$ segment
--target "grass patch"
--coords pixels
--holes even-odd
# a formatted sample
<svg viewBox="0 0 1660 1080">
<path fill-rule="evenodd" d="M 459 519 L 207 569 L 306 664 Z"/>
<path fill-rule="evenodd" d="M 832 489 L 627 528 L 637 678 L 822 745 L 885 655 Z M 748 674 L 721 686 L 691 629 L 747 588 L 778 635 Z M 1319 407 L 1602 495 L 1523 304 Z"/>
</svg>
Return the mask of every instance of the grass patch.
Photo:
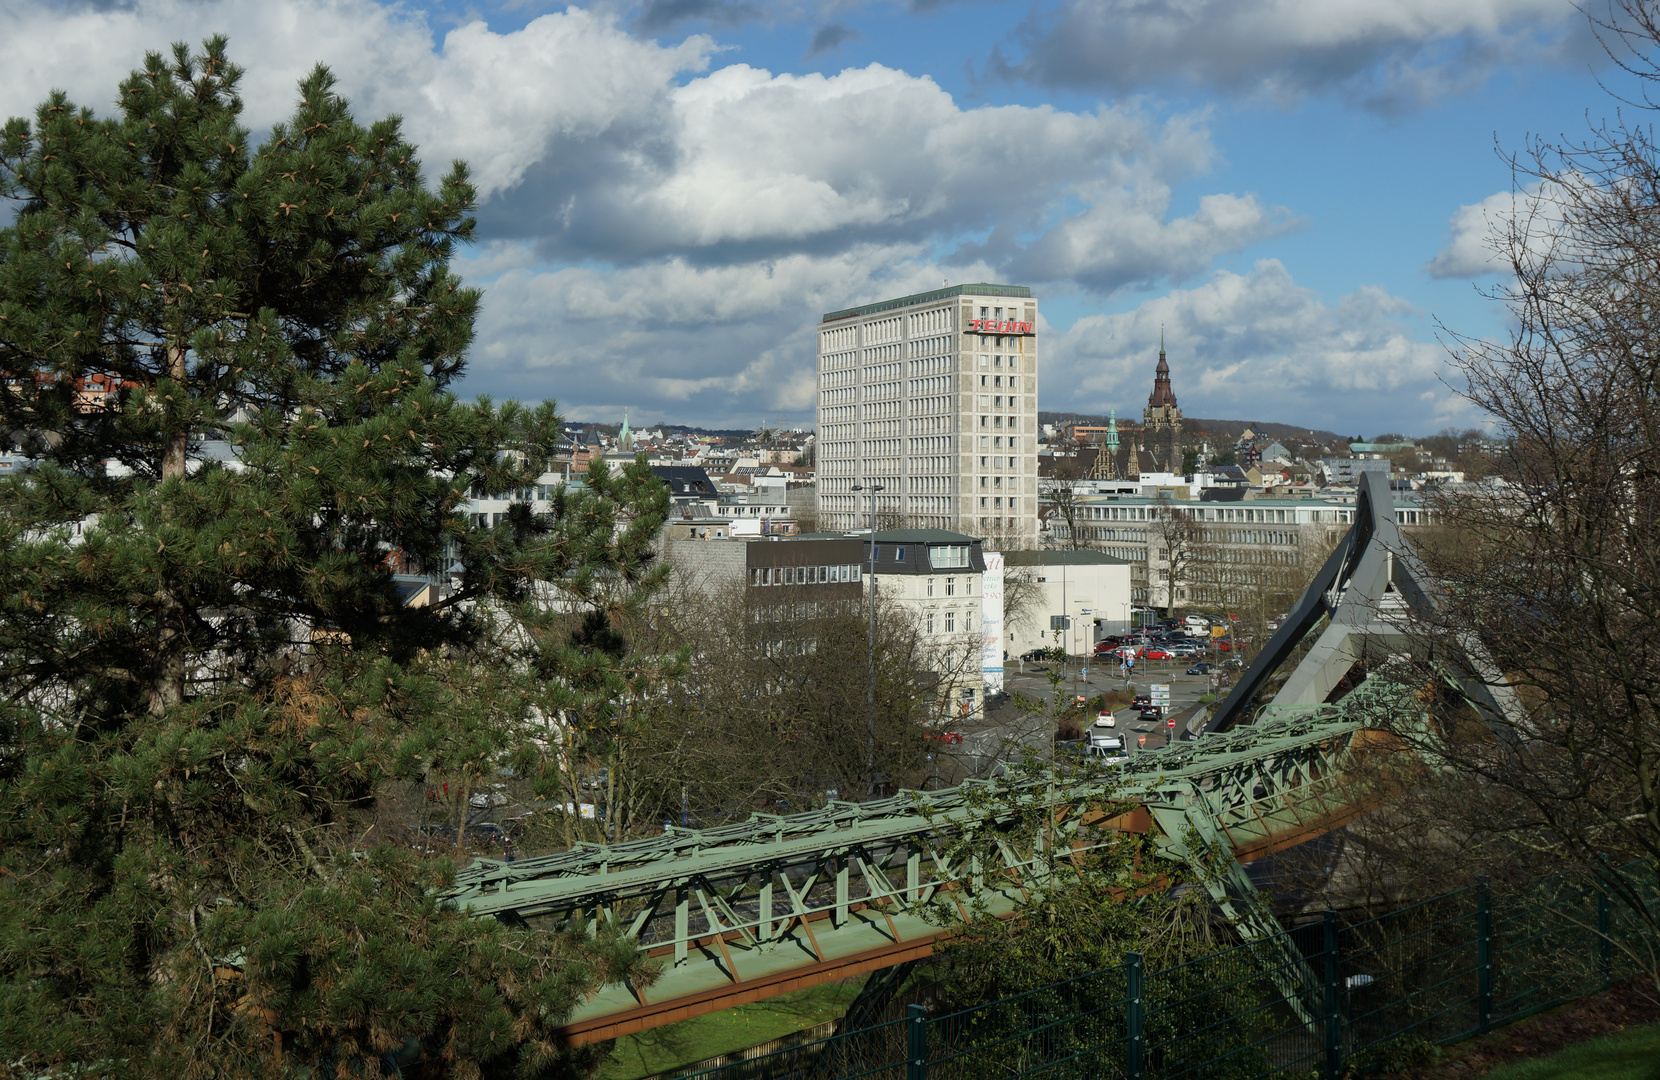
<svg viewBox="0 0 1660 1080">
<path fill-rule="evenodd" d="M 766 1000 L 742 1005 L 618 1039 L 600 1074 L 602 1080 L 638 1080 L 772 1040 L 841 1017 L 864 983 L 862 978 L 808 988 Z"/>
<path fill-rule="evenodd" d="M 1550 1056 L 1501 1066 L 1488 1074 L 1488 1080 L 1660 1080 L 1660 1025 L 1652 1025 L 1606 1036 L 1563 1050 Z"/>
</svg>

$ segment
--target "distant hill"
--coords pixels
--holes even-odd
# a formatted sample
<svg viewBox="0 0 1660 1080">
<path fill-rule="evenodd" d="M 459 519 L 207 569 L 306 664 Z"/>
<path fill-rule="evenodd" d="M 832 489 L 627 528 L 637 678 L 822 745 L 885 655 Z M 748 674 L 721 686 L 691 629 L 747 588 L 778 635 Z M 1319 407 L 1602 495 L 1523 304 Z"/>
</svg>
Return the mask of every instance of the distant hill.
<svg viewBox="0 0 1660 1080">
<path fill-rule="evenodd" d="M 1248 429 L 1275 438 L 1293 438 L 1306 441 L 1311 439 L 1326 443 L 1347 443 L 1351 438 L 1328 430 L 1310 429 L 1290 424 L 1237 420 L 1207 419 L 1187 417 L 1183 420 L 1184 427 L 1191 431 L 1204 431 L 1216 436 L 1238 436 Z M 1039 412 L 1039 424 L 1069 424 L 1106 425 L 1108 418 L 1104 415 L 1087 414 L 1068 412 Z M 1137 421 L 1120 421 L 1138 427 Z"/>
</svg>

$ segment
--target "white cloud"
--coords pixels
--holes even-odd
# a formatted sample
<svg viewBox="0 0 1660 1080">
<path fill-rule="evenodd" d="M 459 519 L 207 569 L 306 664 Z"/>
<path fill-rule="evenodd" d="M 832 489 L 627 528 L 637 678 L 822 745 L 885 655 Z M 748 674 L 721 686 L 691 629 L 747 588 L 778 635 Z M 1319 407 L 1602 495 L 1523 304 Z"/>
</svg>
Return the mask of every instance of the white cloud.
<svg viewBox="0 0 1660 1080">
<path fill-rule="evenodd" d="M 242 88 L 246 124 L 265 130 L 294 109 L 296 83 L 318 62 L 331 67 L 361 120 L 398 112 L 432 174 L 457 157 L 469 160 L 484 199 L 520 182 L 528 169 L 561 148 L 625 130 L 658 131 L 668 123 L 667 94 L 676 76 L 705 68 L 714 45 L 701 35 L 669 48 L 628 36 L 607 17 L 575 9 L 539 17 L 513 33 L 497 34 L 476 20 L 450 31 L 437 49 L 425 20 L 367 0 L 139 0 L 127 6 L 69 12 L 38 2 L 0 7 L 0 115 L 30 115 L 49 88 L 66 89 L 77 102 L 108 112 L 120 78 L 141 64 L 146 48 L 168 53 L 170 41 L 197 42 L 219 31 L 231 34 L 231 57 L 247 70 Z"/>
<path fill-rule="evenodd" d="M 100 107 L 145 46 L 233 29 L 232 55 L 249 69 L 244 89 L 249 124 L 267 128 L 292 108 L 295 82 L 317 61 L 331 65 L 362 118 L 399 112 L 433 174 L 456 156 L 470 161 L 484 201 L 480 219 L 486 236 L 534 241 L 543 260 L 628 262 L 682 256 L 704 263 L 739 263 L 803 252 L 832 253 L 870 244 L 949 242 L 972 232 L 993 238 L 960 258 L 985 258 L 1003 273 L 1050 281 L 1069 277 L 1101 292 L 1201 271 L 1216 257 L 1283 229 L 1286 216 L 1249 196 L 1210 194 L 1194 215 L 1167 221 L 1170 187 L 1208 169 L 1215 153 L 1201 115 L 1157 122 L 1127 106 L 1075 113 L 1046 106 L 962 106 L 930 79 L 875 64 L 834 74 L 778 74 L 736 63 L 702 74 L 718 49 L 702 35 L 668 47 L 632 36 L 608 13 L 566 9 L 502 34 L 474 21 L 450 30 L 436 46 L 426 22 L 366 0 L 137 0 L 128 7 L 67 12 L 38 3 L 12 6 L 0 15 L 0 112 L 25 112 L 55 84 Z"/>
<path fill-rule="evenodd" d="M 1138 417 L 1151 383 L 1162 326 L 1167 343 L 1176 393 L 1186 416 L 1310 424 L 1345 432 L 1382 430 L 1433 431 L 1465 413 L 1465 404 L 1438 381 L 1446 369 L 1442 347 L 1416 339 L 1418 314 L 1407 302 L 1376 287 L 1364 287 L 1332 304 L 1297 283 L 1278 260 L 1263 260 L 1245 275 L 1220 270 L 1198 287 L 1173 292 L 1124 313 L 1086 317 L 1046 341 L 1040 395 L 1044 408 L 1059 407 L 1048 388 L 1066 387 L 1066 409 L 1104 412 L 1111 406 L 1133 419 Z"/>
<path fill-rule="evenodd" d="M 1258 92 L 1283 100 L 1333 86 L 1377 109 L 1392 111 L 1414 107 L 1478 80 L 1497 62 L 1583 51 L 1588 37 L 1582 16 L 1564 0 L 1372 0 L 1363 4 L 1346 0 L 1066 0 L 1031 17 L 1022 29 L 1023 49 L 1016 58 L 995 54 L 993 66 L 1005 75 L 1048 85 L 1129 89 L 1186 84 Z"/>
<path fill-rule="evenodd" d="M 1564 228 L 1564 220 L 1579 220 L 1603 198 L 1593 181 L 1579 173 L 1565 172 L 1546 182 L 1535 181 L 1521 189 L 1498 192 L 1475 204 L 1463 205 L 1449 218 L 1447 239 L 1440 251 L 1423 268 L 1435 278 L 1474 278 L 1489 274 L 1510 274 L 1515 260 L 1521 259 L 1524 265 L 1538 266 L 1543 261 L 1553 262 L 1560 271 L 1575 266 L 1581 254 L 1576 242 L 1577 230 Z"/>
<path fill-rule="evenodd" d="M 1494 245 L 1496 240 L 1504 235 L 1506 225 L 1513 217 L 1516 199 L 1515 192 L 1503 191 L 1490 196 L 1478 203 L 1460 206 L 1448 222 L 1448 239 L 1436 256 L 1426 264 L 1425 269 L 1431 276 L 1438 278 L 1470 278 L 1503 271 L 1505 267 Z"/>
<path fill-rule="evenodd" d="M 1128 105 L 1078 113 L 1047 106 L 964 106 L 930 79 L 875 64 L 831 74 L 776 74 L 740 63 L 710 69 L 721 50 L 704 36 L 665 45 L 630 35 L 609 9 L 550 13 L 502 34 L 477 21 L 452 28 L 438 42 L 424 19 L 366 0 L 135 0 L 123 7 L 70 10 L 26 0 L 0 9 L 0 114 L 26 113 L 55 85 L 102 111 L 144 48 L 232 30 L 232 56 L 246 66 L 247 123 L 266 128 L 291 110 L 295 84 L 316 61 L 331 65 L 361 119 L 399 112 L 433 174 L 456 155 L 471 160 L 483 194 L 483 243 L 460 268 L 488 286 L 467 387 L 503 396 L 559 398 L 580 415 L 631 407 L 672 417 L 751 422 L 769 414 L 808 418 L 813 394 L 811 326 L 823 311 L 957 281 L 1010 279 L 1105 294 L 1203 274 L 1213 259 L 1293 226 L 1290 215 L 1247 194 L 1203 194 L 1190 214 L 1172 215 L 1171 190 L 1206 172 L 1216 155 L 1203 113 L 1159 119 Z"/>
<path fill-rule="evenodd" d="M 1203 196 L 1194 215 L 1166 221 L 1170 192 L 1163 185 L 1147 184 L 1135 190 L 1117 189 L 1100 190 L 1086 210 L 1059 223 L 1012 259 L 1013 277 L 1044 281 L 1073 280 L 1106 292 L 1125 284 L 1151 284 L 1161 278 L 1182 279 L 1206 269 L 1217 255 L 1242 248 L 1258 240 L 1287 231 L 1297 224 L 1283 208 L 1264 208 L 1255 197 L 1220 194 Z"/>
<path fill-rule="evenodd" d="M 559 154 L 486 215 L 493 227 L 533 233 L 547 257 L 637 259 L 683 254 L 705 262 L 739 261 L 804 251 L 828 253 L 867 243 L 915 242 L 995 229 L 995 240 L 971 253 L 1021 275 L 1083 276 L 1101 291 L 1190 269 L 1275 231 L 1274 213 L 1228 195 L 1216 211 L 1166 225 L 1169 184 L 1207 169 L 1215 152 L 1202 125 L 1183 116 L 1157 126 L 1128 108 L 1072 113 L 1048 107 L 993 106 L 965 109 L 930 79 L 876 65 L 825 75 L 778 75 L 736 63 L 669 91 L 669 115 L 654 135 L 661 153 L 629 155 L 630 168 L 609 173 L 602 184 L 562 168 Z M 1087 217 L 1085 242 L 1117 257 L 1089 261 L 1059 254 L 1068 220 Z M 1023 256 L 1033 242 L 1051 249 L 1032 259 Z"/>
<path fill-rule="evenodd" d="M 989 271 L 984 265 L 955 266 L 945 271 L 924 258 L 916 247 L 866 245 L 830 256 L 796 254 L 762 262 L 703 268 L 674 258 L 616 271 L 577 266 L 554 271 L 511 269 L 497 277 L 486 292 L 469 382 L 482 391 L 531 399 L 551 397 L 581 404 L 570 412 L 581 418 L 608 416 L 628 405 L 639 415 L 700 418 L 706 423 L 756 423 L 770 414 L 810 422 L 815 394 L 813 327 L 825 310 L 937 287 L 942 280 L 983 280 Z"/>
</svg>

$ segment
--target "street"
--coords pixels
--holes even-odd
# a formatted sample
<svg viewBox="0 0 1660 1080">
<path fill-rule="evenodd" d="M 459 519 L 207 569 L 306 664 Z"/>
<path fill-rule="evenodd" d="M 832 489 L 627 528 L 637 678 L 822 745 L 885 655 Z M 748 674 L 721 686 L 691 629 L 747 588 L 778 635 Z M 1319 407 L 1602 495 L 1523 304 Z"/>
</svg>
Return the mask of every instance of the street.
<svg viewBox="0 0 1660 1080">
<path fill-rule="evenodd" d="M 955 783 L 969 776 L 987 774 L 997 761 L 1009 758 L 1008 746 L 1025 747 L 1043 755 L 1050 751 L 1054 732 L 1052 722 L 1040 714 L 1023 713 L 1011 698 L 961 727 L 964 742 L 941 749 L 940 783 Z M 1118 663 L 1071 658 L 1066 665 L 1067 677 L 1061 689 L 1067 700 L 1081 694 L 1088 698 L 1115 691 L 1145 695 L 1155 683 L 1170 686 L 1170 705 L 1166 717 L 1191 707 L 1212 688 L 1210 678 L 1185 674 L 1193 659 L 1146 662 L 1128 682 L 1120 675 Z M 1004 687 L 1010 694 L 1046 704 L 1054 692 L 1046 663 L 1025 664 L 1013 659 L 1005 672 Z M 1116 727 L 1133 751 L 1145 735 L 1145 747 L 1166 746 L 1169 730 L 1163 721 L 1142 720 L 1140 713 L 1126 706 L 1115 711 Z M 1082 718 L 1085 726 L 1095 721 L 1092 714 Z"/>
</svg>

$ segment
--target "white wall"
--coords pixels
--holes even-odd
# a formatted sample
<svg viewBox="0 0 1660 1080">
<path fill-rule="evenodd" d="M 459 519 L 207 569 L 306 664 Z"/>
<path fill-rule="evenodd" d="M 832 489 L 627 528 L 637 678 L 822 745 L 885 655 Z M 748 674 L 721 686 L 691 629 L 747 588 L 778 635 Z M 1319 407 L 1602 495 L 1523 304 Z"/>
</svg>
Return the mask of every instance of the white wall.
<svg viewBox="0 0 1660 1080">
<path fill-rule="evenodd" d="M 1033 649 L 1054 647 L 1056 639 L 1050 630 L 1051 616 L 1069 614 L 1072 618 L 1071 630 L 1062 634 L 1062 643 L 1072 655 L 1088 655 L 1097 639 L 1096 626 L 1099 622 L 1101 634 L 1120 633 L 1127 626 L 1131 607 L 1131 566 L 1126 563 L 1104 564 L 1023 566 L 1006 568 L 1006 579 L 1017 574 L 1036 574 L 1044 579 L 1038 584 L 1042 597 L 1034 614 L 1015 625 L 1004 627 L 1006 652 L 1013 658 Z"/>
</svg>

